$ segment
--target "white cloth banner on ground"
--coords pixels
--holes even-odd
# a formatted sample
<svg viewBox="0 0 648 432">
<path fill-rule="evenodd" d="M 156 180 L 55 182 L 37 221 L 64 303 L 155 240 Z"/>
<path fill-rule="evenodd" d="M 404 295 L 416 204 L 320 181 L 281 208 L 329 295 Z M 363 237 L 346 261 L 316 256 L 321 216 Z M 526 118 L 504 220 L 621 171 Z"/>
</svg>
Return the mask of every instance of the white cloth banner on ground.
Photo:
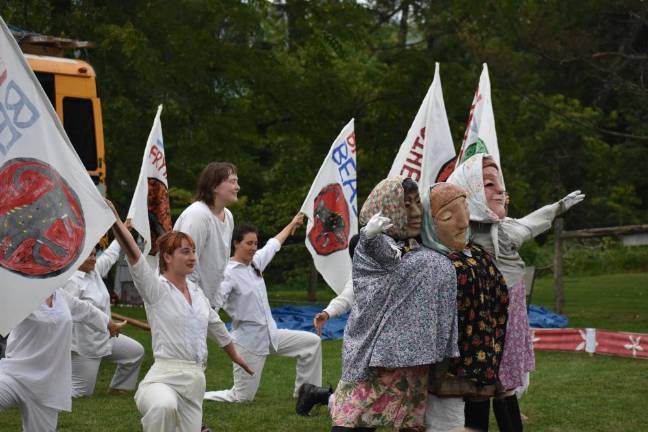
<svg viewBox="0 0 648 432">
<path fill-rule="evenodd" d="M 131 220 L 132 226 L 144 238 L 144 255 L 150 254 L 154 256 L 157 252 L 156 242 L 157 238 L 172 229 L 168 191 L 167 170 L 160 117 L 163 105 L 159 105 L 146 145 L 139 176 L 134 195 L 132 199 L 127 218 Z"/>
<path fill-rule="evenodd" d="M 453 159 L 456 154 L 445 109 L 438 63 L 436 63 L 433 81 L 404 140 L 394 161 L 388 176 L 392 177 L 400 175 L 412 178 L 417 181 L 421 190 L 435 182 L 445 180 L 446 175 L 439 179 L 439 174 L 455 167 Z"/>
<path fill-rule="evenodd" d="M 0 279 L 0 334 L 5 335 L 68 279 L 89 254 L 101 237 L 114 222 L 114 216 L 95 186 L 71 144 L 52 106 L 3 20 L 0 18 Z"/>
<path fill-rule="evenodd" d="M 475 153 L 488 153 L 494 158 L 501 171 L 500 155 L 497 138 L 491 94 L 491 86 L 489 77 L 487 64 L 483 63 L 483 68 L 478 87 L 471 106 L 467 127 L 457 162 L 457 166 Z"/>
<path fill-rule="evenodd" d="M 356 148 L 353 118 L 342 130 L 333 143 L 313 183 L 301 209 L 308 219 L 305 244 L 313 258 L 315 266 L 326 282 L 339 295 L 351 275 L 351 259 L 348 252 L 349 239 L 358 232 L 357 188 L 356 165 Z"/>
</svg>

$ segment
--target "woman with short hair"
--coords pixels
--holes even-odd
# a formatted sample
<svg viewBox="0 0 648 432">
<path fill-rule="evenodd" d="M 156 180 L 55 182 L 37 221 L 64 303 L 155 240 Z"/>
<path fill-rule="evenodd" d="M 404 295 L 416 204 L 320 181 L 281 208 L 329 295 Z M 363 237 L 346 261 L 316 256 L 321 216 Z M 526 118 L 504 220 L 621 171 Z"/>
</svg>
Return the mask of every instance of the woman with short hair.
<svg viewBox="0 0 648 432">
<path fill-rule="evenodd" d="M 133 237 L 120 220 L 114 207 L 109 203 L 118 219 L 112 229 L 126 256 L 134 283 L 144 302 L 152 336 L 154 364 L 140 383 L 135 396 L 136 405 L 142 416 L 143 430 L 152 432 L 177 431 L 195 432 L 201 429 L 203 395 L 205 390 L 205 370 L 207 359 L 207 335 L 216 341 L 233 361 L 238 364 L 249 374 L 254 373 L 236 351 L 230 335 L 225 326 L 198 285 L 186 278 L 195 270 L 196 258 L 194 242 L 188 234 L 176 231 L 169 232 L 158 239 L 159 253 L 159 276 L 148 266 Z"/>
</svg>

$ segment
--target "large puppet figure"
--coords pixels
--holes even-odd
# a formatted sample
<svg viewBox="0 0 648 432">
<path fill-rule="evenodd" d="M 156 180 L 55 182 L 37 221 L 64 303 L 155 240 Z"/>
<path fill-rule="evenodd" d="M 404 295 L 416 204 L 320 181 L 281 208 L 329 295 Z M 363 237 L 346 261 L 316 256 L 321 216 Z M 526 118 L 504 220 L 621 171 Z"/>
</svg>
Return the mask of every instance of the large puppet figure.
<svg viewBox="0 0 648 432">
<path fill-rule="evenodd" d="M 509 289 L 510 303 L 505 348 L 499 373 L 499 398 L 494 400 L 493 405 L 496 417 L 501 430 L 522 430 L 522 426 L 518 403 L 514 391 L 528 383 L 528 372 L 534 369 L 535 362 L 526 309 L 526 292 L 523 278 L 525 265 L 518 252 L 523 243 L 550 228 L 553 219 L 584 199 L 584 195 L 577 191 L 571 193 L 558 202 L 543 207 L 520 219 L 506 218 L 506 197 L 500 168 L 490 156 L 485 154 L 478 154 L 471 157 L 458 167 L 447 181 L 467 190 L 471 224 L 471 239 L 491 254 L 499 271 L 503 274 Z"/>
<path fill-rule="evenodd" d="M 342 376 L 333 398 L 331 410 L 334 431 L 355 430 L 372 430 L 376 427 L 386 427 L 398 430 L 423 430 L 429 365 L 457 355 L 456 292 L 456 277 L 451 262 L 441 254 L 419 246 L 414 239 L 420 232 L 422 214 L 417 186 L 411 179 L 396 177 L 383 180 L 374 189 L 363 206 L 360 216 L 360 222 L 367 225 L 361 230 L 360 239 L 353 258 L 353 285 L 355 300 L 345 331 L 342 357 L 343 363 Z"/>
<path fill-rule="evenodd" d="M 469 215 L 466 200 L 466 192 L 457 186 L 447 183 L 438 183 L 422 193 L 422 200 L 424 212 L 424 222 L 421 238 L 425 246 L 449 258 L 456 272 L 456 300 L 458 316 L 458 343 L 459 357 L 444 361 L 431 367 L 428 404 L 426 415 L 427 431 L 448 431 L 467 426 L 479 430 L 488 429 L 489 398 L 495 395 L 498 374 L 504 348 L 508 309 L 508 292 L 503 276 L 496 268 L 491 258 L 481 247 L 468 242 Z M 464 420 L 464 397 L 467 401 Z"/>
</svg>

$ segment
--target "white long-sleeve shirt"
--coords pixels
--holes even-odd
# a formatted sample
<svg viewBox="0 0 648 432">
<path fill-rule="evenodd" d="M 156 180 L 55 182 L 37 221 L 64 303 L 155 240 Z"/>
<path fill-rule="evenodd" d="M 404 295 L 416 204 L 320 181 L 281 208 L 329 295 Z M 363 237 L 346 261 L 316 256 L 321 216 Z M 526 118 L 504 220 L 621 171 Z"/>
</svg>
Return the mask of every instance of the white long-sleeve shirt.
<svg viewBox="0 0 648 432">
<path fill-rule="evenodd" d="M 208 335 L 221 347 L 228 345 L 232 340 L 224 324 L 216 312 L 211 308 L 208 300 L 200 288 L 193 281 L 187 280 L 188 288 L 192 303 L 190 304 L 181 292 L 169 281 L 162 275 L 158 276 L 147 264 L 143 255 L 135 265 L 128 265 L 135 285 L 144 302 L 147 316 L 151 328 L 154 359 L 163 359 L 186 360 L 206 364 L 208 354 L 206 340 Z"/>
<path fill-rule="evenodd" d="M 331 300 L 329 304 L 323 311 L 329 315 L 329 318 L 333 318 L 341 315 L 351 310 L 354 301 L 353 282 L 351 277 L 345 285 L 344 289 L 338 296 Z"/>
<path fill-rule="evenodd" d="M 505 278 L 507 285 L 511 287 L 518 283 L 524 276 L 525 264 L 518 252 L 523 243 L 537 236 L 550 228 L 560 209 L 560 201 L 540 208 L 520 219 L 511 218 L 507 217 L 499 223 L 497 236 L 498 248 L 495 248 L 490 224 L 471 222 L 471 238 L 473 242 L 481 246 L 495 258 L 495 264 Z"/>
<path fill-rule="evenodd" d="M 87 273 L 80 271 L 76 271 L 71 278 L 63 287 L 69 294 L 82 300 L 89 302 L 110 317 L 111 313 L 110 296 L 103 279 L 119 258 L 120 247 L 117 241 L 113 241 L 107 249 L 97 258 L 94 270 Z M 98 331 L 85 323 L 80 322 L 73 325 L 72 338 L 72 351 L 89 358 L 98 358 L 109 355 L 112 351 L 113 340 L 110 336 L 106 327 Z"/>
<path fill-rule="evenodd" d="M 230 257 L 231 241 L 234 225 L 233 215 L 226 207 L 224 211 L 224 221 L 219 220 L 207 205 L 200 201 L 196 201 L 183 211 L 174 225 L 174 230 L 183 232 L 190 235 L 194 242 L 196 247 L 197 263 L 194 271 L 188 278 L 202 288 L 212 305 L 215 300 L 215 295 L 224 278 L 224 272 Z"/>
<path fill-rule="evenodd" d="M 257 274 L 252 264 L 261 272 L 264 270 L 281 247 L 281 243 L 273 237 L 265 246 L 256 252 L 250 266 L 230 259 L 225 272 L 225 278 L 218 293 L 215 305 L 217 309 L 223 307 L 232 319 L 232 335 L 238 344 L 250 352 L 257 355 L 268 355 L 270 344 L 275 350 L 277 346 L 277 326 L 272 316 L 268 300 L 266 287 L 263 277 Z"/>
<path fill-rule="evenodd" d="M 7 342 L 6 358 L 0 360 L 0 373 L 5 373 L 13 377 L 31 393 L 32 398 L 42 405 L 58 410 L 70 411 L 72 390 L 71 373 L 71 343 L 73 322 L 84 322 L 98 331 L 107 328 L 109 317 L 89 303 L 70 296 L 65 290 L 59 289 L 55 291 L 51 308 L 44 302 L 33 312 L 12 330 Z"/>
</svg>

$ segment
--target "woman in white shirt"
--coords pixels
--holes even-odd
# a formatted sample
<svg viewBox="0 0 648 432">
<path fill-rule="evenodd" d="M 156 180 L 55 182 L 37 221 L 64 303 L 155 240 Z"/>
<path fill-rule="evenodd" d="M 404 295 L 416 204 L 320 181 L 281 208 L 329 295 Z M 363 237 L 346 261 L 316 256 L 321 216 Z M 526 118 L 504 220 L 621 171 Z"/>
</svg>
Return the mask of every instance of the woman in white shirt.
<svg viewBox="0 0 648 432">
<path fill-rule="evenodd" d="M 0 360 L 0 411 L 17 405 L 21 411 L 23 432 L 52 432 L 56 430 L 59 411 L 71 411 L 72 384 L 71 379 L 71 360 L 72 322 L 83 322 L 97 331 L 102 331 L 107 328 L 112 337 L 118 334 L 120 325 L 114 323 L 102 312 L 88 303 L 71 296 L 65 290 L 59 289 L 11 331 L 7 344 L 6 357 Z"/>
<path fill-rule="evenodd" d="M 142 416 L 143 431 L 157 432 L 172 431 L 195 432 L 201 430 L 202 402 L 205 389 L 205 368 L 208 354 L 206 340 L 208 335 L 217 342 L 234 362 L 239 364 L 249 375 L 254 373 L 237 352 L 228 331 L 216 312 L 211 307 L 202 290 L 186 277 L 194 271 L 196 263 L 195 247 L 190 235 L 176 231 L 169 232 L 158 239 L 159 253 L 159 276 L 148 266 L 133 237 L 118 217 L 112 231 L 125 252 L 134 283 L 144 302 L 152 336 L 153 353 L 155 362 L 139 385 L 135 397 L 136 404 Z"/>
<path fill-rule="evenodd" d="M 232 335 L 235 340 L 237 350 L 256 372 L 254 376 L 246 376 L 239 366 L 234 365 L 234 384 L 232 389 L 206 392 L 205 399 L 223 402 L 241 402 L 253 400 L 260 384 L 261 374 L 266 359 L 269 354 L 297 358 L 295 385 L 293 395 L 295 397 L 300 386 L 306 382 L 320 387 L 322 370 L 321 343 L 318 336 L 310 332 L 282 329 L 278 329 L 271 313 L 265 284 L 262 273 L 289 235 L 303 224 L 303 214 L 299 213 L 279 234 L 269 240 L 262 249 L 257 250 L 258 238 L 256 227 L 244 224 L 236 227 L 233 236 L 233 245 L 234 253 L 226 267 L 225 278 L 217 295 L 215 308 L 223 307 L 232 319 Z"/>
<path fill-rule="evenodd" d="M 82 322 L 75 322 L 73 326 L 72 351 L 72 397 L 91 396 L 94 392 L 97 374 L 102 358 L 118 364 L 110 385 L 110 390 L 133 390 L 136 386 L 140 368 L 144 353 L 144 348 L 140 343 L 125 335 L 115 338 L 110 338 L 106 328 L 98 331 L 87 324 Z M 90 303 L 111 317 L 110 296 L 102 278 L 106 276 L 110 269 L 119 258 L 120 248 L 117 242 L 113 241 L 107 249 L 97 258 L 94 250 L 73 275 L 63 288 L 73 296 Z"/>
</svg>

